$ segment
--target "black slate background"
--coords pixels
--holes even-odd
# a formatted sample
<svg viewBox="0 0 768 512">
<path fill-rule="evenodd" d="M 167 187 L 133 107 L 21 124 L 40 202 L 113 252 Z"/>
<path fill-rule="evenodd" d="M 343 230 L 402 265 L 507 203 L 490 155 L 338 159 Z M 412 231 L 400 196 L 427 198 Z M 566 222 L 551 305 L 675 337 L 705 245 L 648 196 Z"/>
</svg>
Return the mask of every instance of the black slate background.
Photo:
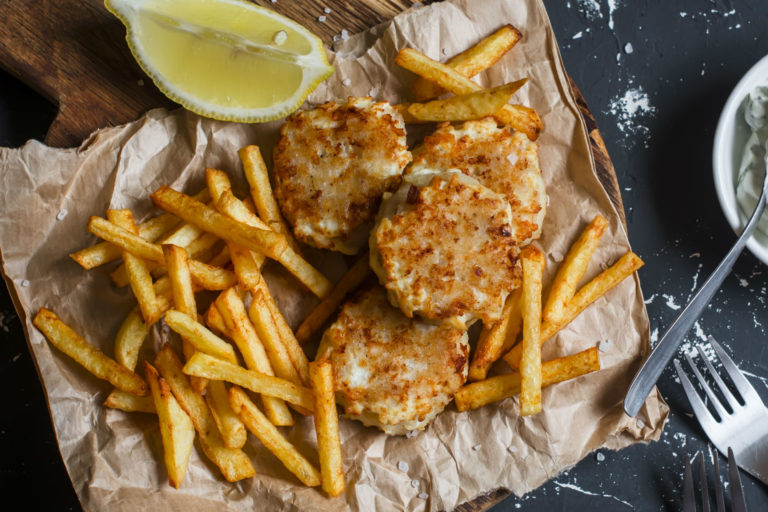
<svg viewBox="0 0 768 512">
<path fill-rule="evenodd" d="M 633 249 L 647 262 L 639 273 L 653 332 L 660 336 L 736 239 L 721 213 L 713 187 L 711 159 L 712 140 L 719 113 L 729 93 L 748 68 L 768 52 L 768 1 L 683 0 L 672 2 L 625 0 L 545 0 L 568 72 L 581 89 L 600 127 L 621 185 Z M 680 511 L 683 463 L 706 448 L 706 438 L 692 414 L 673 371 L 667 370 L 658 385 L 673 412 L 660 442 L 633 446 L 619 452 L 599 451 L 522 499 L 510 497 L 493 511 L 530 510 L 563 511 L 589 507 L 603 511 Z M 0 510 L 81 510 L 59 455 L 41 386 L 5 286 L 0 293 Z M 748 252 L 744 253 L 719 293 L 686 340 L 688 347 L 708 334 L 722 342 L 768 403 L 768 268 Z M 42 138 L 55 113 L 55 107 L 0 70 L 0 146 L 18 146 L 31 138 Z M 768 510 L 768 487 L 741 472 L 750 511 Z M 646 94 L 649 108 L 628 111 L 618 102 L 629 90 Z"/>
</svg>

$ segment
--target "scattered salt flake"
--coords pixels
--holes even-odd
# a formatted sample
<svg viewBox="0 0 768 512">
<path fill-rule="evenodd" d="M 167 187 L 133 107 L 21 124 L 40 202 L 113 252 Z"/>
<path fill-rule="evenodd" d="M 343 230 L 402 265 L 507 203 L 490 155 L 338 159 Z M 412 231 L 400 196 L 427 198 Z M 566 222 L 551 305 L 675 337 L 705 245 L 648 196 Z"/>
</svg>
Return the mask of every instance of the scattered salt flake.
<svg viewBox="0 0 768 512">
<path fill-rule="evenodd" d="M 472 448 L 473 451 L 477 451 L 483 446 L 479 444 L 475 445 Z"/>
<path fill-rule="evenodd" d="M 427 493 L 423 492 L 418 494 L 418 498 L 425 500 L 426 500 L 430 497 L 429 496 Z"/>
<path fill-rule="evenodd" d="M 627 89 L 623 94 L 614 96 L 611 100 L 608 107 L 608 112 L 616 117 L 616 124 L 620 131 L 624 134 L 626 143 L 630 145 L 639 138 L 647 145 L 649 136 L 649 128 L 641 123 L 642 119 L 656 112 L 656 108 L 650 104 L 650 99 L 640 86 Z"/>
<path fill-rule="evenodd" d="M 699 258 L 701 257 L 701 253 L 697 252 L 690 254 L 689 258 Z"/>
<path fill-rule="evenodd" d="M 517 153 L 511 153 L 507 155 L 507 159 L 513 167 L 514 166 L 515 166 L 518 161 L 518 157 Z"/>
<path fill-rule="evenodd" d="M 518 452 L 518 448 L 514 446 L 510 446 L 506 449 L 511 453 L 516 453 Z"/>
<path fill-rule="evenodd" d="M 277 45 L 282 45 L 287 39 L 287 35 L 286 31 L 282 30 L 276 32 L 273 37 L 273 43 Z"/>
<path fill-rule="evenodd" d="M 399 461 L 397 464 L 397 467 L 400 471 L 404 472 L 408 472 L 409 468 L 409 464 L 407 462 L 403 461 Z"/>
<path fill-rule="evenodd" d="M 597 452 L 595 456 L 595 457 L 598 462 L 602 462 L 605 461 L 605 455 L 601 452 Z"/>
<path fill-rule="evenodd" d="M 583 37 L 583 31 L 580 31 L 578 32 L 572 36 L 572 39 L 579 39 Z"/>
<path fill-rule="evenodd" d="M 658 340 L 659 333 L 658 328 L 654 328 L 652 332 L 651 331 L 650 340 L 651 344 L 655 344 Z"/>
<path fill-rule="evenodd" d="M 62 209 L 57 213 L 56 218 L 56 219 L 60 221 L 65 219 L 66 218 L 68 214 L 68 210 L 66 209 Z"/>
<path fill-rule="evenodd" d="M 23 287 L 27 287 L 31 284 L 29 280 L 25 279 L 21 282 L 21 286 Z"/>
<path fill-rule="evenodd" d="M 345 78 L 344 80 L 343 78 L 342 84 L 345 86 L 350 86 L 352 82 L 350 78 Z"/>
<path fill-rule="evenodd" d="M 374 98 L 378 95 L 379 91 L 379 89 L 375 87 L 371 89 L 370 89 L 368 93 L 369 96 L 373 98 Z"/>
<path fill-rule="evenodd" d="M 608 340 L 601 340 L 598 344 L 598 350 L 601 352 L 605 352 L 609 349 L 610 345 L 610 341 Z"/>
<path fill-rule="evenodd" d="M 415 479 L 412 479 L 410 483 L 411 487 L 416 488 L 418 488 L 420 484 L 419 480 Z"/>
<path fill-rule="evenodd" d="M 625 44 L 624 50 L 626 54 L 632 54 L 634 50 L 633 47 L 633 45 L 629 42 Z"/>
<path fill-rule="evenodd" d="M 331 13 L 331 9 L 327 7 L 325 8 L 324 9 L 324 13 L 329 14 Z"/>
<path fill-rule="evenodd" d="M 739 281 L 740 286 L 745 288 L 749 286 L 749 282 L 745 279 L 744 278 L 740 278 Z"/>
<path fill-rule="evenodd" d="M 17 353 L 12 359 L 12 363 L 13 361 L 14 363 L 20 358 L 22 354 L 21 353 Z"/>
<path fill-rule="evenodd" d="M 682 307 L 678 304 L 677 304 L 674 297 L 668 294 L 662 294 L 662 296 L 666 299 L 666 303 L 667 307 L 673 310 L 678 310 Z"/>
<path fill-rule="evenodd" d="M 412 438 L 417 436 L 419 432 L 416 430 L 412 430 L 406 433 L 406 438 Z"/>
<path fill-rule="evenodd" d="M 639 418 L 638 418 L 636 422 L 638 428 L 643 429 L 645 426 L 645 424 L 643 420 Z"/>
<path fill-rule="evenodd" d="M 681 18 L 685 18 L 687 15 L 687 13 L 685 12 L 680 12 L 679 14 Z"/>
<path fill-rule="evenodd" d="M 317 20 L 318 21 L 322 23 L 324 23 L 326 21 L 327 17 L 324 15 L 322 15 L 318 17 Z"/>
</svg>

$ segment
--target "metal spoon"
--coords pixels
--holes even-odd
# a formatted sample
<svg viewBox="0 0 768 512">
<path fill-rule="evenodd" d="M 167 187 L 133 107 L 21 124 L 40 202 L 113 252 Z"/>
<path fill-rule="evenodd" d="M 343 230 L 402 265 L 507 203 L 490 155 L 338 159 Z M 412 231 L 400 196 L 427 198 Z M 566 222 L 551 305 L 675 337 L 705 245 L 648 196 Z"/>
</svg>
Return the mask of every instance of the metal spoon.
<svg viewBox="0 0 768 512">
<path fill-rule="evenodd" d="M 765 155 L 766 172 L 763 181 L 760 197 L 753 213 L 738 239 L 722 261 L 697 292 L 694 297 L 666 331 L 634 377 L 624 401 L 624 411 L 633 418 L 638 412 L 664 369 L 676 351 L 679 344 L 701 314 L 732 269 L 736 261 L 756 227 L 765 208 L 768 197 L 768 142 L 766 142 Z M 744 112 L 745 120 L 752 130 L 756 131 L 768 126 L 768 98 L 759 93 L 749 97 Z"/>
</svg>

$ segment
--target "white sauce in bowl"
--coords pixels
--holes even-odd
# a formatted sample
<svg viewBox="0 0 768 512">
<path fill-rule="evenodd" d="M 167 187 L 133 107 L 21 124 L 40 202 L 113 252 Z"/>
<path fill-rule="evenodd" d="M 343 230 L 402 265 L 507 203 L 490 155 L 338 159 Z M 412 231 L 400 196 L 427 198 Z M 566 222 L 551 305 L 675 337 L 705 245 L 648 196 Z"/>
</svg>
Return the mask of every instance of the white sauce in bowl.
<svg viewBox="0 0 768 512">
<path fill-rule="evenodd" d="M 735 177 L 736 198 L 742 215 L 748 220 L 758 202 L 765 173 L 766 142 L 768 138 L 768 87 L 758 87 L 752 91 L 742 104 L 740 110 L 748 113 L 756 120 L 762 120 L 762 128 L 755 130 L 748 128 L 751 133 L 744 146 L 739 167 Z M 768 237 L 768 211 L 760 219 L 757 228 L 763 236 Z M 747 122 L 742 119 L 742 123 L 747 126 Z"/>
</svg>

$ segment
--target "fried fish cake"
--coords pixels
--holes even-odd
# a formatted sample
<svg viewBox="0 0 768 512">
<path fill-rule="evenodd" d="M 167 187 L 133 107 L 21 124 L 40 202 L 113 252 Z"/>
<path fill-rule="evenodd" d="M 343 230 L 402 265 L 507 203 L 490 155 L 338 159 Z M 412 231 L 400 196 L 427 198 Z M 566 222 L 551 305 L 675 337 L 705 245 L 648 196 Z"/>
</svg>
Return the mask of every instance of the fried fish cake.
<svg viewBox="0 0 768 512">
<path fill-rule="evenodd" d="M 525 134 L 498 127 L 493 117 L 467 122 L 457 128 L 445 122 L 430 136 L 425 137 L 423 146 L 406 171 L 405 175 L 422 173 L 426 170 L 439 171 L 457 168 L 492 190 L 505 196 L 509 201 L 513 216 L 513 237 L 522 247 L 539 237 L 546 211 L 547 201 L 546 189 L 541 173 L 537 144 L 529 140 Z"/>
<path fill-rule="evenodd" d="M 407 147 L 405 128 L 402 117 L 388 102 L 376 102 L 370 98 L 350 98 L 346 104 L 328 103 L 311 110 L 301 111 L 290 116 L 281 128 L 280 137 L 274 151 L 275 194 L 283 214 L 292 226 L 296 238 L 316 247 L 336 250 L 348 254 L 354 254 L 364 245 L 383 193 L 398 188 L 404 167 L 412 160 Z"/>
<path fill-rule="evenodd" d="M 491 190 L 457 169 L 440 173 L 427 170 L 419 174 L 411 173 L 398 191 L 385 197 L 377 223 L 370 236 L 371 266 L 389 293 L 390 300 L 409 317 L 416 313 L 428 319 L 447 321 L 457 328 L 465 329 L 468 324 L 479 318 L 488 324 L 499 320 L 507 294 L 519 286 L 520 272 L 518 263 L 519 249 L 513 236 L 513 218 L 509 204 L 505 197 Z"/>
<path fill-rule="evenodd" d="M 391 435 L 402 435 L 412 430 L 423 429 L 444 409 L 467 379 L 469 346 L 466 332 L 457 330 L 447 325 L 434 325 L 418 319 L 409 319 L 388 303 L 385 291 L 378 286 L 363 292 L 345 304 L 337 320 L 323 335 L 333 348 L 331 355 L 338 401 L 343 405 L 347 417 L 359 420 L 367 426 L 376 426 Z"/>
</svg>

